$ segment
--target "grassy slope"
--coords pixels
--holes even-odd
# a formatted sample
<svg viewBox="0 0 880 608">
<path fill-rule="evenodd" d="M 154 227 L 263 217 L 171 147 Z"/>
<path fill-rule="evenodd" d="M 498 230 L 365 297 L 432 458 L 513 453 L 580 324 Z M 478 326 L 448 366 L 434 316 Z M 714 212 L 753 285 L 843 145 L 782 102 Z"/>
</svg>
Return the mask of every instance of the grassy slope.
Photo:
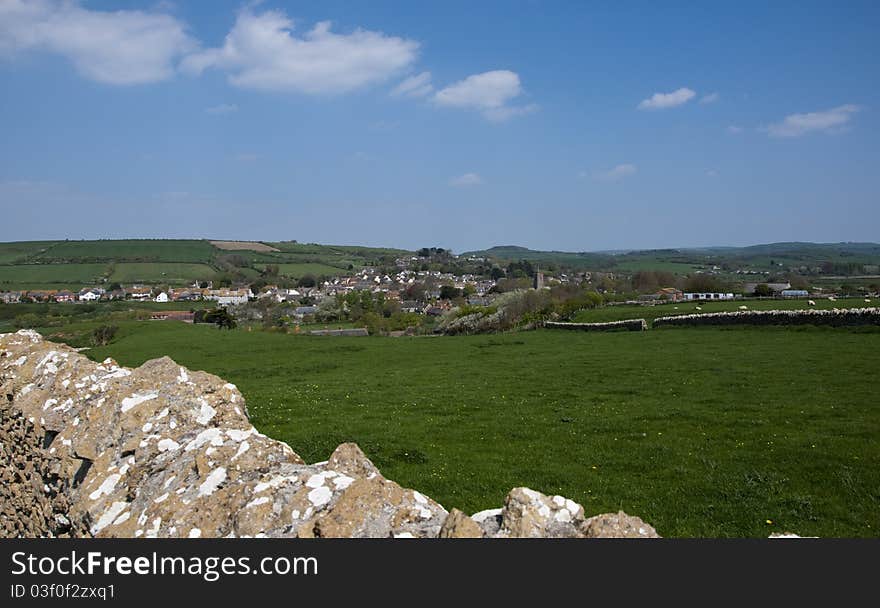
<svg viewBox="0 0 880 608">
<path fill-rule="evenodd" d="M 357 441 L 390 478 L 428 493 L 446 505 L 471 511 L 500 505 L 507 489 L 520 485 L 575 498 L 591 513 L 622 509 L 642 516 L 667 536 L 764 536 L 783 529 L 818 536 L 877 536 L 880 523 L 880 414 L 876 397 L 877 376 L 876 357 L 880 333 L 849 330 L 803 329 L 684 329 L 638 333 L 584 334 L 548 331 L 506 335 L 451 338 L 318 338 L 215 329 L 167 322 L 124 323 L 115 344 L 86 352 L 97 360 L 110 355 L 129 366 L 166 354 L 189 367 L 211 371 L 237 384 L 244 393 L 254 422 L 262 431 L 287 442 L 308 461 L 323 460 L 340 441 Z"/>
<path fill-rule="evenodd" d="M 46 285 L 46 288 L 59 289 L 59 287 L 51 287 L 53 283 L 65 284 L 92 283 L 101 278 L 108 269 L 108 264 L 92 263 L 90 264 L 70 264 L 10 265 L 0 266 L 0 290 L 15 289 L 18 284 L 25 284 Z"/>
<path fill-rule="evenodd" d="M 112 262 L 132 261 L 201 263 L 209 261 L 219 251 L 206 241 L 193 240 L 138 239 L 132 240 L 81 241 L 65 241 L 57 243 L 35 258 L 39 262 L 45 263 L 54 261 L 59 262 L 95 259 Z"/>
<path fill-rule="evenodd" d="M 187 283 L 197 279 L 210 279 L 217 273 L 214 269 L 206 264 L 184 263 L 119 263 L 114 265 L 114 271 L 110 278 L 111 281 L 127 284 L 134 282 L 147 282 L 156 281 L 174 284 Z"/>
</svg>

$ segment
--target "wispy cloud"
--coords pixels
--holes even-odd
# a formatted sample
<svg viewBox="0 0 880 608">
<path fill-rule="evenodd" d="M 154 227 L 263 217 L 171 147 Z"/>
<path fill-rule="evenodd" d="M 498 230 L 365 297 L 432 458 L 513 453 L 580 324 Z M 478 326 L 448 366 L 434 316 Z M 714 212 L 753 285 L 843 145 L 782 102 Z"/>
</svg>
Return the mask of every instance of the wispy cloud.
<svg viewBox="0 0 880 608">
<path fill-rule="evenodd" d="M 408 77 L 391 90 L 391 95 L 395 97 L 405 97 L 414 98 L 425 97 L 431 94 L 434 89 L 431 83 L 431 73 L 426 71 L 416 75 Z"/>
<path fill-rule="evenodd" d="M 186 26 L 172 15 L 134 10 L 103 11 L 86 9 L 75 2 L 56 0 L 33 0 L 29 2 L 10 0 L 0 2 L 0 56 L 33 50 L 55 53 L 67 58 L 79 73 L 91 80 L 112 85 L 130 85 L 150 83 L 169 79 L 174 75 L 178 58 L 196 48 L 196 43 L 186 32 Z"/>
<path fill-rule="evenodd" d="M 682 87 L 670 93 L 655 93 L 650 97 L 641 101 L 637 107 L 642 110 L 649 110 L 664 109 L 678 106 L 686 103 L 695 97 L 696 92 L 686 87 Z"/>
<path fill-rule="evenodd" d="M 269 91 L 288 91 L 312 94 L 337 94 L 351 91 L 388 80 L 403 71 L 416 60 L 419 42 L 377 32 L 359 29 L 349 34 L 332 33 L 330 21 L 320 22 L 300 37 L 293 35 L 294 22 L 281 11 L 271 10 L 256 14 L 248 7 L 240 12 L 222 47 L 208 49 L 188 56 L 181 65 L 186 71 L 197 74 L 211 67 L 229 72 L 229 83 L 239 87 Z"/>
<path fill-rule="evenodd" d="M 610 169 L 606 170 L 598 171 L 593 174 L 594 179 L 605 181 L 617 181 L 629 176 L 634 175 L 637 171 L 637 167 L 632 164 L 627 163 L 623 164 L 619 164 Z"/>
<path fill-rule="evenodd" d="M 482 177 L 476 173 L 466 173 L 462 175 L 452 178 L 449 182 L 450 186 L 461 187 L 466 187 L 484 184 Z"/>
<path fill-rule="evenodd" d="M 511 102 L 523 93 L 518 73 L 507 70 L 496 70 L 469 76 L 436 92 L 432 99 L 439 106 L 476 110 L 481 112 L 486 119 L 500 123 L 515 116 L 527 114 L 536 110 L 537 106 L 533 104 L 522 106 L 511 105 Z"/>
<path fill-rule="evenodd" d="M 720 94 L 716 92 L 713 92 L 702 96 L 699 101 L 700 104 L 710 104 L 719 101 L 720 97 Z"/>
<path fill-rule="evenodd" d="M 235 112 L 239 110 L 237 104 L 220 104 L 220 105 L 209 107 L 205 109 L 205 112 L 212 115 L 223 115 Z"/>
<path fill-rule="evenodd" d="M 854 114 L 860 110 L 859 106 L 852 104 L 846 104 L 828 110 L 815 112 L 788 115 L 782 121 L 759 129 L 775 137 L 796 137 L 815 132 L 833 133 L 843 130 Z"/>
<path fill-rule="evenodd" d="M 742 127 L 735 125 L 729 125 L 726 129 L 727 132 L 731 134 L 738 134 L 742 133 L 743 129 Z"/>
</svg>

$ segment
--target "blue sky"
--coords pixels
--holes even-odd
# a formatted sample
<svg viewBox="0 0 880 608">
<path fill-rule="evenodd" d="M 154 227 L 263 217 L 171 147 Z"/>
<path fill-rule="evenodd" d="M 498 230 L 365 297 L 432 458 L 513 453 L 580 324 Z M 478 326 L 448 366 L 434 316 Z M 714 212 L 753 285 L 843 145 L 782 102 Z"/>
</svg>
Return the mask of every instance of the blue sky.
<svg viewBox="0 0 880 608">
<path fill-rule="evenodd" d="M 873 2 L 638 3 L 634 2 L 207 2 L 0 0 L 0 239 L 156 237 L 207 237 L 419 247 L 441 246 L 460 251 L 503 244 L 576 251 L 612 249 L 745 244 L 791 240 L 880 241 L 880 148 L 877 144 L 880 97 L 880 5 Z"/>
</svg>

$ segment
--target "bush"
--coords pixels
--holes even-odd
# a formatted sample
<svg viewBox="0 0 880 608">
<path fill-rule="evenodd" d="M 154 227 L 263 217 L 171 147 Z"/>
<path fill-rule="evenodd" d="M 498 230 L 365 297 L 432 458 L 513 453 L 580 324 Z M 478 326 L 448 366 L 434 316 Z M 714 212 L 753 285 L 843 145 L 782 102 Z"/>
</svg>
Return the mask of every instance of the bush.
<svg viewBox="0 0 880 608">
<path fill-rule="evenodd" d="M 118 330 L 118 327 L 111 325 L 106 325 L 95 328 L 92 334 L 92 343 L 96 346 L 105 346 L 109 344 L 115 336 Z"/>
</svg>

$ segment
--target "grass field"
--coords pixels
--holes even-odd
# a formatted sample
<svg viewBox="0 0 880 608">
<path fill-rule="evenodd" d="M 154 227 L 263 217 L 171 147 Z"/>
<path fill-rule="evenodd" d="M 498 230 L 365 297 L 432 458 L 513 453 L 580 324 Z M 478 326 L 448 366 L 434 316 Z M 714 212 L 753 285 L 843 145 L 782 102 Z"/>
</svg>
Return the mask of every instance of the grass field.
<svg viewBox="0 0 880 608">
<path fill-rule="evenodd" d="M 41 262 L 114 261 L 153 262 L 188 262 L 195 263 L 208 261 L 219 251 L 206 241 L 192 240 L 139 239 L 131 240 L 63 241 L 54 243 L 43 253 L 34 257 Z"/>
<path fill-rule="evenodd" d="M 29 242 L 18 242 L 0 243 L 0 264 L 8 264 L 21 261 L 46 249 L 55 243 L 54 241 L 31 241 Z"/>
<path fill-rule="evenodd" d="M 300 264 L 279 264 L 279 275 L 295 278 L 299 278 L 305 275 L 310 274 L 317 276 L 336 276 L 348 273 L 344 269 L 339 267 L 316 263 L 304 263 Z"/>
<path fill-rule="evenodd" d="M 206 264 L 184 263 L 119 263 L 114 265 L 114 271 L 110 278 L 111 281 L 127 284 L 135 282 L 161 282 L 174 284 L 187 283 L 202 279 L 209 280 L 216 274 L 215 270 Z"/>
<path fill-rule="evenodd" d="M 703 266 L 693 264 L 669 261 L 650 259 L 641 259 L 635 258 L 622 260 L 612 268 L 616 271 L 636 272 L 639 271 L 663 271 L 681 275 L 686 275 L 699 269 Z"/>
<path fill-rule="evenodd" d="M 45 285 L 47 289 L 61 289 L 51 284 L 91 284 L 100 279 L 108 271 L 108 264 L 92 264 L 45 264 L 11 265 L 0 266 L 0 290 L 7 290 L 22 289 L 18 285 L 26 284 L 31 285 Z"/>
<path fill-rule="evenodd" d="M 863 298 L 841 298 L 834 301 L 823 299 L 815 300 L 816 306 L 809 306 L 808 301 L 799 299 L 781 300 L 777 299 L 720 301 L 714 302 L 681 302 L 673 304 L 637 305 L 623 304 L 579 311 L 571 321 L 587 323 L 643 318 L 650 323 L 657 317 L 678 315 L 716 312 L 735 311 L 744 305 L 750 310 L 801 310 L 811 308 L 819 309 L 848 308 L 860 308 L 880 305 L 876 298 L 867 304 Z M 697 305 L 703 310 L 696 310 Z"/>
<path fill-rule="evenodd" d="M 544 331 L 500 335 L 446 338 L 322 338 L 215 329 L 170 322 L 125 322 L 113 345 L 85 352 L 98 361 L 109 355 L 129 366 L 166 354 L 184 365 L 213 372 L 240 386 L 256 427 L 287 442 L 308 461 L 324 460 L 341 441 L 357 441 L 388 477 L 427 493 L 446 506 L 472 511 L 501 505 L 507 489 L 521 485 L 574 498 L 591 513 L 621 510 L 641 516 L 666 536 L 764 537 L 780 530 L 820 536 L 878 536 L 880 521 L 880 404 L 877 397 L 879 331 L 812 328 L 712 328 L 600 334 Z M 73 340 L 90 326 L 73 324 L 61 329 Z"/>
</svg>

